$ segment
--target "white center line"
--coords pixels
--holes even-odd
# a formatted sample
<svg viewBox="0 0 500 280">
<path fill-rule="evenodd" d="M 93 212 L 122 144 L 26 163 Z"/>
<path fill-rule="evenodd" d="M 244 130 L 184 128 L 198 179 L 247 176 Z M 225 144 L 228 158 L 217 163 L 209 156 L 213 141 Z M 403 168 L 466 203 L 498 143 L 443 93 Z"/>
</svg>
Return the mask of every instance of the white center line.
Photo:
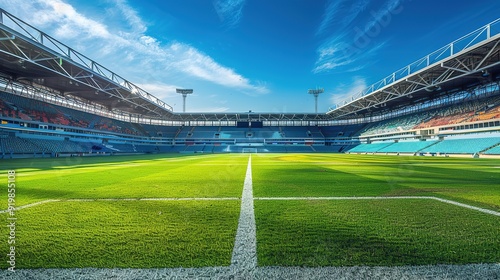
<svg viewBox="0 0 500 280">
<path fill-rule="evenodd" d="M 255 220 L 253 200 L 252 179 L 251 156 L 249 158 L 242 195 L 240 216 L 231 261 L 231 267 L 239 271 L 243 273 L 247 272 L 248 273 L 255 269 L 257 265 L 256 231 L 256 227 Z"/>
</svg>

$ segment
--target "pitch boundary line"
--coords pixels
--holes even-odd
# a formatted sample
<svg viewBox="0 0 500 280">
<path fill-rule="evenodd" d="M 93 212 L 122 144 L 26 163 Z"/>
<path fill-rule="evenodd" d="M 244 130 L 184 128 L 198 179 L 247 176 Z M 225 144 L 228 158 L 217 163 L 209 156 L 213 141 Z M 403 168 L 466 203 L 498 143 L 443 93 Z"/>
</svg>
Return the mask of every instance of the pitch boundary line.
<svg viewBox="0 0 500 280">
<path fill-rule="evenodd" d="M 94 198 L 96 199 L 90 198 L 58 199 L 45 200 L 33 203 L 20 206 L 15 208 L 14 211 L 16 211 L 36 206 L 43 204 L 57 202 L 89 202 L 112 201 L 222 201 L 241 200 L 237 197 L 224 197 L 216 198 L 218 197 L 212 198 L 195 197 L 193 198 Z M 7 210 L 0 210 L 0 214 L 9 212 L 8 208 Z"/>
<path fill-rule="evenodd" d="M 253 197 L 253 200 L 377 200 L 400 199 L 427 199 L 434 200 L 477 211 L 496 216 L 500 216 L 500 212 L 466 204 L 446 199 L 429 196 L 396 196 L 392 197 Z M 87 202 L 110 201 L 213 201 L 236 200 L 241 200 L 240 198 L 234 197 L 223 197 L 219 198 L 214 198 L 109 198 L 87 199 L 59 199 L 45 200 L 37 202 L 16 207 L 15 211 L 36 206 L 47 203 L 58 202 Z M 9 210 L 0 210 L 0 214 L 9 212 Z"/>
<path fill-rule="evenodd" d="M 227 266 L 192 268 L 151 268 L 147 269 L 129 268 L 79 268 L 19 269 L 14 273 L 4 270 L 0 270 L 0 279 L 3 275 L 9 279 L 23 280 L 28 279 L 123 279 L 129 280 L 136 279 L 242 279 L 370 279 L 374 278 L 390 280 L 409 279 L 413 280 L 428 279 L 497 279 L 500 275 L 500 264 L 487 264 L 443 265 L 373 266 L 333 267 L 301 267 L 293 266 L 289 267 L 277 266 L 271 266 L 257 267 L 248 274 L 243 275 Z"/>
<path fill-rule="evenodd" d="M 444 199 L 436 197 L 428 196 L 398 196 L 388 197 L 383 196 L 379 197 L 257 197 L 253 200 L 380 200 L 403 199 L 427 199 L 434 200 L 442 202 L 473 210 L 496 216 L 500 216 L 500 212 L 470 205 L 458 202 L 452 200 Z"/>
<path fill-rule="evenodd" d="M 19 206 L 14 208 L 14 211 L 17 211 L 23 209 L 28 208 L 39 205 L 47 203 L 56 202 L 61 201 L 59 200 L 45 200 L 41 201 L 25 205 Z M 0 210 L 0 214 L 9 212 L 9 209 L 5 210 Z"/>
</svg>

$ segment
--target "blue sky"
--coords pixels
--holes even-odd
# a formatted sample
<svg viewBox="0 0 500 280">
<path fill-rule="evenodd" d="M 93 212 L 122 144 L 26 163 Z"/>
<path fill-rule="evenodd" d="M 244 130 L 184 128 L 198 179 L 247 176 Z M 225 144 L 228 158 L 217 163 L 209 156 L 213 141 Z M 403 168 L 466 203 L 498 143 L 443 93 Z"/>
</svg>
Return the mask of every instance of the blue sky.
<svg viewBox="0 0 500 280">
<path fill-rule="evenodd" d="M 314 99 L 306 93 L 309 88 L 323 87 L 326 91 L 319 98 L 318 112 L 325 112 L 334 104 L 454 40 L 498 18 L 500 14 L 498 0 L 469 1 L 415 0 L 232 0 L 29 0 L 20 5 L 18 0 L 0 0 L 1 7 L 98 62 L 171 105 L 177 113 L 182 111 L 182 97 L 175 93 L 175 88 L 194 88 L 194 94 L 187 99 L 187 112 L 253 112 L 279 113 L 314 112 Z"/>
</svg>

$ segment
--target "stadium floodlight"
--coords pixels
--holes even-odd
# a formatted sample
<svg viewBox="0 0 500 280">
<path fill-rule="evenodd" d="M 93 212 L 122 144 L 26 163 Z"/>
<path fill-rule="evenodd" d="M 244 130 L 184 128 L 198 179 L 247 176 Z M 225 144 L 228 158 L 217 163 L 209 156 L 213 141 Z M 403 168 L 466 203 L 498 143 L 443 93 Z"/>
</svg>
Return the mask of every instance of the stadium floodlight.
<svg viewBox="0 0 500 280">
<path fill-rule="evenodd" d="M 183 112 L 187 111 L 186 110 L 186 98 L 188 94 L 192 94 L 193 93 L 193 89 L 176 89 L 176 93 L 182 94 L 183 98 Z"/>
<path fill-rule="evenodd" d="M 324 91 L 324 89 L 322 88 L 317 89 L 319 88 L 315 89 L 310 89 L 309 88 L 308 93 L 313 95 L 315 98 L 315 113 L 318 113 L 317 106 L 318 102 L 318 98 L 319 94 L 323 93 Z"/>
</svg>

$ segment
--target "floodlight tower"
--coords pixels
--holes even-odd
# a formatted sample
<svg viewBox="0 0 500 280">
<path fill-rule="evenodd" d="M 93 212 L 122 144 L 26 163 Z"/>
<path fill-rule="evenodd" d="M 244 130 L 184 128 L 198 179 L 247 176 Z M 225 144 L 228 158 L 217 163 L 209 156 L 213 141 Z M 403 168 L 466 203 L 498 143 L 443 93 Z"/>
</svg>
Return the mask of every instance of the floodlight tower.
<svg viewBox="0 0 500 280">
<path fill-rule="evenodd" d="M 315 113 L 319 112 L 318 111 L 318 98 L 319 94 L 323 93 L 324 91 L 324 89 L 322 88 L 316 89 L 310 89 L 309 88 L 308 93 L 313 95 L 315 98 Z"/>
<path fill-rule="evenodd" d="M 187 111 L 186 110 L 186 98 L 188 94 L 192 94 L 193 93 L 193 89 L 176 89 L 176 92 L 180 94 L 182 94 L 183 98 L 183 112 Z"/>
</svg>

